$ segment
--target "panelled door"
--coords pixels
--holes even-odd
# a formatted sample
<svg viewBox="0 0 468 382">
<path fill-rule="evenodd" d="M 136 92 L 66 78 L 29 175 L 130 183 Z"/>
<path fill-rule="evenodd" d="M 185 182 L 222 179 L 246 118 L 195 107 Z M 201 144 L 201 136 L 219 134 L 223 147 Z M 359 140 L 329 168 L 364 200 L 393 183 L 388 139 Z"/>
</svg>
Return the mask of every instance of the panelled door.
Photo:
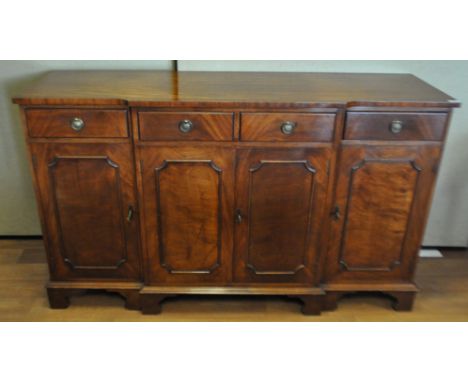
<svg viewBox="0 0 468 382">
<path fill-rule="evenodd" d="M 229 149 L 202 147 L 159 147 L 147 146 L 140 148 L 140 162 L 144 209 L 143 226 L 144 246 L 148 268 L 147 278 L 150 284 L 167 284 L 214 283 L 223 284 L 231 280 L 234 178 L 234 149 Z"/>
<path fill-rule="evenodd" d="M 252 283 L 260 282 L 313 284 L 317 282 L 318 261 L 323 243 L 325 221 L 329 158 L 330 154 L 329 149 L 315 148 L 296 148 L 294 149 L 242 149 L 238 151 L 237 172 L 237 189 L 235 243 L 235 280 L 239 282 Z"/>
<path fill-rule="evenodd" d="M 386 279 L 408 281 L 418 254 L 433 186 L 440 150 L 439 144 L 431 143 L 411 146 L 348 144 L 341 149 L 336 194 L 336 201 L 327 270 L 327 282 L 345 282 L 381 280 Z"/>
<path fill-rule="evenodd" d="M 134 216 L 136 212 L 136 196 L 132 149 L 128 143 L 94 144 L 35 143 L 31 145 L 31 149 L 38 190 L 47 234 L 45 239 L 51 261 L 51 274 L 53 280 L 90 279 L 138 280 L 140 272 L 138 253 L 138 222 Z"/>
</svg>

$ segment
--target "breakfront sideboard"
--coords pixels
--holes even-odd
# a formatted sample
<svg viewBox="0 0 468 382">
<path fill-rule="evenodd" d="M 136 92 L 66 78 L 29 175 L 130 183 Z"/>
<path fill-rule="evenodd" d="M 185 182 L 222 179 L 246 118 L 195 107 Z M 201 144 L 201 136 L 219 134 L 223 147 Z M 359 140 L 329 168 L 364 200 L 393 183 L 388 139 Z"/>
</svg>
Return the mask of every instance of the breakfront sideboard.
<svg viewBox="0 0 468 382">
<path fill-rule="evenodd" d="M 13 99 L 19 104 L 29 151 L 50 274 L 47 290 L 51 308 L 67 308 L 72 293 L 97 288 L 122 294 L 128 308 L 156 314 L 164 297 L 185 294 L 283 295 L 302 300 L 304 314 L 315 314 L 336 308 L 337 300 L 344 294 L 365 291 L 380 291 L 393 299 L 395 310 L 410 310 L 417 290 L 413 277 L 452 109 L 460 105 L 452 98 L 410 74 L 263 73 L 122 71 L 58 71 L 45 74 Z"/>
</svg>

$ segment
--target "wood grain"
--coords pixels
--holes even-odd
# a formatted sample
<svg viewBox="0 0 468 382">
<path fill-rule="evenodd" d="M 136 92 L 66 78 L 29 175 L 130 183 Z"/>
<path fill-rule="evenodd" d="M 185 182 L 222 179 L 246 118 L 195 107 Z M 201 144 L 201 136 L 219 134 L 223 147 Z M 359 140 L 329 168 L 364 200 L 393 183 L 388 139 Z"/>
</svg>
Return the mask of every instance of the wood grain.
<svg viewBox="0 0 468 382">
<path fill-rule="evenodd" d="M 118 165 L 105 156 L 55 156 L 48 165 L 51 184 L 51 192 L 60 231 L 62 246 L 62 255 L 64 259 L 72 269 L 85 268 L 117 268 L 126 261 L 125 224 L 124 218 L 126 211 L 123 210 L 120 187 L 121 181 Z"/>
<path fill-rule="evenodd" d="M 178 322 L 183 321 L 252 322 L 322 322 L 326 321 L 341 322 L 411 321 L 416 322 L 435 321 L 444 322 L 448 321 L 467 322 L 468 312 L 468 252 L 464 250 L 443 250 L 444 258 L 437 259 L 421 258 L 416 275 L 416 282 L 421 288 L 411 313 L 397 312 L 391 308 L 391 300 L 372 293 L 347 294 L 341 297 L 338 310 L 324 312 L 319 316 L 308 316 L 300 313 L 300 305 L 298 300 L 270 294 L 271 288 L 265 287 L 261 295 L 206 295 L 206 290 L 193 291 L 205 294 L 184 295 L 164 301 L 162 315 L 143 315 L 139 312 L 124 309 L 125 302 L 120 293 L 110 294 L 94 289 L 90 283 L 80 283 L 72 284 L 78 289 L 69 295 L 70 307 L 65 310 L 50 310 L 44 285 L 48 278 L 47 260 L 43 242 L 39 240 L 0 240 L 0 321 L 79 322 L 90 321 L 121 322 Z M 123 291 L 140 288 L 142 286 L 129 283 L 110 283 L 98 286 Z M 63 285 L 54 283 L 59 288 L 70 287 L 70 282 Z M 301 293 L 312 294 L 305 287 Z M 301 291 L 296 287 L 296 294 Z"/>
<path fill-rule="evenodd" d="M 45 216 L 47 237 L 51 258 L 51 280 L 89 279 L 139 279 L 138 239 L 136 218 L 131 221 L 126 220 L 129 207 L 137 211 L 131 147 L 128 143 L 118 144 L 83 144 L 38 143 L 30 145 L 41 203 L 41 207 Z"/>
<path fill-rule="evenodd" d="M 292 142 L 303 142 L 307 141 L 320 142 L 327 142 L 332 141 L 334 134 L 334 126 L 335 114 L 315 113 L 241 113 L 241 141 L 248 141 Z M 288 135 L 283 133 L 281 129 L 283 123 L 288 122 L 294 123 L 295 127 L 292 133 Z"/>
<path fill-rule="evenodd" d="M 139 127 L 139 137 L 141 141 L 233 141 L 233 113 L 212 113 L 206 112 L 202 113 L 190 112 L 163 112 L 141 111 L 138 113 Z M 190 121 L 193 125 L 192 130 L 185 133 L 180 131 L 179 127 L 179 123 L 185 120 Z"/>
<path fill-rule="evenodd" d="M 335 201 L 336 206 L 342 214 L 333 221 L 326 284 L 364 281 L 382 283 L 387 280 L 411 282 L 413 266 L 422 239 L 423 229 L 435 180 L 434 167 L 440 155 L 440 146 L 436 144 L 409 146 L 365 146 L 358 144 L 348 144 L 341 150 Z"/>
<path fill-rule="evenodd" d="M 348 112 L 347 114 L 344 139 L 357 140 L 420 140 L 439 141 L 443 140 L 447 123 L 447 113 L 404 113 L 360 112 Z M 390 128 L 392 121 L 401 121 L 403 127 L 401 132 L 395 134 L 391 132 Z"/>
<path fill-rule="evenodd" d="M 280 150 L 276 149 L 240 150 L 238 154 L 237 179 L 237 209 L 242 218 L 236 226 L 235 281 L 240 282 L 290 282 L 303 283 L 311 285 L 317 282 L 316 264 L 320 254 L 321 221 L 325 212 L 324 208 L 328 181 L 327 168 L 330 152 L 325 149 L 309 149 Z"/>
<path fill-rule="evenodd" d="M 61 137 L 70 138 L 111 138 L 128 137 L 127 114 L 127 110 L 83 109 L 42 109 L 32 108 L 25 111 L 29 136 L 33 138 L 48 138 L 52 137 L 57 138 Z M 73 118 L 79 118 L 83 120 L 85 124 L 84 128 L 80 131 L 76 131 L 71 128 L 70 123 Z"/>
<path fill-rule="evenodd" d="M 297 107 L 330 106 L 386 106 L 453 107 L 460 105 L 449 96 L 410 74 L 313 73 L 185 72 L 155 71 L 54 71 L 45 74 L 38 80 L 31 83 L 15 95 L 14 100 L 17 104 L 42 105 L 114 105 L 184 107 L 214 107 L 225 106 L 245 108 L 250 105 L 274 107 L 282 106 Z"/>
<path fill-rule="evenodd" d="M 226 283 L 230 278 L 231 266 L 234 189 L 234 152 L 229 149 L 215 149 L 178 146 L 173 148 L 166 147 L 155 150 L 147 146 L 140 149 L 141 180 L 142 184 L 144 217 L 142 223 L 145 238 L 146 258 L 148 269 L 148 284 L 209 282 Z"/>
</svg>

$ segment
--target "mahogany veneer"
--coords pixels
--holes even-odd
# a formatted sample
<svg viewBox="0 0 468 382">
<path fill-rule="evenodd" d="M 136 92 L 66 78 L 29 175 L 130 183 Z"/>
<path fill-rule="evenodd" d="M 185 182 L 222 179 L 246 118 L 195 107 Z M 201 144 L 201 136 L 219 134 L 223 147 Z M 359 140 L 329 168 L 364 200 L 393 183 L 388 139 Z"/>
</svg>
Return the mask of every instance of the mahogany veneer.
<svg viewBox="0 0 468 382">
<path fill-rule="evenodd" d="M 94 109 L 90 110 L 76 109 L 58 109 L 54 110 L 46 109 L 25 109 L 26 117 L 29 135 L 32 138 L 61 138 L 109 138 L 128 137 L 127 110 L 100 110 Z M 82 119 L 86 120 L 86 129 L 78 134 L 74 129 L 63 129 L 63 125 L 69 125 L 70 120 L 79 114 Z"/>
<path fill-rule="evenodd" d="M 452 108 L 459 106 L 452 98 L 409 74 L 259 73 L 229 73 L 126 71 L 68 71 L 47 73 L 13 99 L 21 108 L 50 270 L 49 299 L 51 308 L 66 308 L 73 290 L 103 289 L 120 293 L 127 299 L 127 307 L 157 314 L 164 297 L 180 294 L 281 294 L 302 300 L 304 314 L 318 314 L 323 309 L 334 309 L 340 295 L 362 291 L 380 291 L 394 298 L 396 310 L 410 310 L 417 290 L 413 277 Z"/>
</svg>

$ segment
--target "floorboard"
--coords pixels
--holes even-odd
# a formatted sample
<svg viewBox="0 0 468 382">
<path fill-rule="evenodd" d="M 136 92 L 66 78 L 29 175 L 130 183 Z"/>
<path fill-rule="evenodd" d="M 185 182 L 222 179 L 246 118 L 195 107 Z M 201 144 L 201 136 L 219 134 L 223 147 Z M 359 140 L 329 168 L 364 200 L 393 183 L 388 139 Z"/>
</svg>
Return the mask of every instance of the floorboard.
<svg viewBox="0 0 468 382">
<path fill-rule="evenodd" d="M 163 313 L 155 316 L 142 315 L 139 311 L 124 310 L 124 301 L 120 296 L 94 292 L 72 298 L 70 307 L 65 310 L 49 310 L 44 286 L 48 278 L 48 274 L 44 248 L 41 240 L 0 240 L 0 321 L 299 321 L 468 321 L 468 251 L 443 249 L 444 258 L 426 258 L 420 260 L 416 277 L 416 281 L 421 290 L 416 299 L 413 312 L 396 312 L 391 310 L 391 300 L 370 294 L 349 296 L 340 301 L 337 311 L 324 312 L 319 316 L 304 316 L 300 311 L 300 304 L 296 301 L 281 297 L 211 296 L 193 296 L 179 297 L 169 300 L 163 304 Z"/>
</svg>

